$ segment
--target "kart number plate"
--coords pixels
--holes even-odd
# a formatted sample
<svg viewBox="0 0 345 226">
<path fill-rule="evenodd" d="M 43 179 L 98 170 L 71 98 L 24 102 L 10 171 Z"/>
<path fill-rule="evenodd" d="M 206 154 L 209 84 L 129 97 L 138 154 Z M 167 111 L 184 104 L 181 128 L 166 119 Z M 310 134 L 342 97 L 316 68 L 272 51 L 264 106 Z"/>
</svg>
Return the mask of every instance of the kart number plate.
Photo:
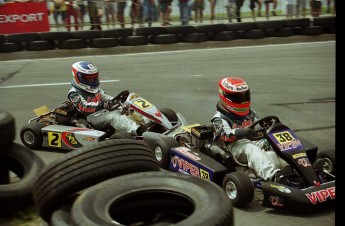
<svg viewBox="0 0 345 226">
<path fill-rule="evenodd" d="M 133 101 L 133 103 L 134 105 L 143 110 L 150 108 L 153 106 L 152 104 L 144 99 L 139 99 L 135 101 Z"/>
<path fill-rule="evenodd" d="M 291 130 L 283 130 L 285 131 L 280 131 L 274 132 L 270 134 L 269 135 L 274 142 L 277 147 L 282 151 L 294 151 L 299 150 L 303 148 L 301 141 L 295 136 Z"/>
<path fill-rule="evenodd" d="M 61 138 L 61 133 L 55 132 L 48 132 L 48 145 L 52 147 L 60 148 L 62 147 Z"/>
</svg>

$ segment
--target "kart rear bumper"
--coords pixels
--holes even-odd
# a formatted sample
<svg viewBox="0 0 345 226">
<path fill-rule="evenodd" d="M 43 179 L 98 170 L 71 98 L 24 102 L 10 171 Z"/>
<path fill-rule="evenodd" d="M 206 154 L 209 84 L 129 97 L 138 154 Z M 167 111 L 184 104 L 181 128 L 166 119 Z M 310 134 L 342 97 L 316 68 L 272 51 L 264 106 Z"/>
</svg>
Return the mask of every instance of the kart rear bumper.
<svg viewBox="0 0 345 226">
<path fill-rule="evenodd" d="M 277 183 L 269 182 L 265 182 L 262 187 L 264 196 L 262 206 L 270 208 L 281 209 L 295 211 L 299 212 L 303 211 L 307 211 L 328 206 L 334 206 L 335 202 L 335 181 L 331 181 L 326 183 L 325 183 L 318 186 L 314 186 L 303 189 L 298 189 L 285 185 Z"/>
</svg>

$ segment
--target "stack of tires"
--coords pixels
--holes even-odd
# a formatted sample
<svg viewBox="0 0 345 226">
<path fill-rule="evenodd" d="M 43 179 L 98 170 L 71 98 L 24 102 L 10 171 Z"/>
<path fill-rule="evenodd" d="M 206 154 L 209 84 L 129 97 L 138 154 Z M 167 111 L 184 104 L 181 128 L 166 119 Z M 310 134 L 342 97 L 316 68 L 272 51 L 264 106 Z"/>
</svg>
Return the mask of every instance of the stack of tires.
<svg viewBox="0 0 345 226">
<path fill-rule="evenodd" d="M 77 149 L 52 162 L 43 169 L 34 185 L 33 194 L 36 206 L 40 216 L 47 224 L 52 226 L 85 225 L 89 226 L 110 225 L 177 225 L 181 226 L 204 225 L 210 225 L 229 226 L 233 225 L 233 213 L 232 204 L 221 187 L 211 182 L 187 175 L 164 171 L 160 167 L 151 149 L 141 141 L 130 139 L 111 139 Z"/>
<path fill-rule="evenodd" d="M 45 165 L 43 161 L 31 150 L 20 144 L 14 142 L 15 136 L 15 118 L 8 112 L 0 110 L 0 215 L 10 215 L 17 212 L 34 206 L 32 191 L 34 184 L 38 174 Z"/>
</svg>

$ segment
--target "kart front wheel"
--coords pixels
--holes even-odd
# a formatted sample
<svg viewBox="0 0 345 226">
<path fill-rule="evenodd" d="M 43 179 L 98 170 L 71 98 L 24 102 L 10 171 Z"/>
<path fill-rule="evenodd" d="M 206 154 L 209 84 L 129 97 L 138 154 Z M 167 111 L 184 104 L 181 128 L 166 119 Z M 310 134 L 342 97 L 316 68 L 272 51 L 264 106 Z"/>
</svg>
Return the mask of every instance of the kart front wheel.
<svg viewBox="0 0 345 226">
<path fill-rule="evenodd" d="M 169 167 L 171 157 L 170 150 L 171 148 L 180 146 L 179 145 L 179 144 L 174 138 L 170 137 L 165 137 L 158 140 L 154 143 L 154 153 L 159 165 L 160 165 L 161 168 L 166 169 Z"/>
<path fill-rule="evenodd" d="M 232 201 L 233 205 L 236 207 L 243 207 L 249 204 L 253 200 L 254 196 L 254 187 L 248 175 L 242 172 L 233 172 L 226 175 L 223 180 L 223 184 L 222 186 L 228 196 Z"/>
<path fill-rule="evenodd" d="M 37 122 L 33 122 L 31 123 L 26 125 L 21 129 L 20 133 L 20 137 L 23 144 L 27 147 L 31 149 L 38 149 L 42 147 L 43 137 L 41 130 L 45 125 L 41 123 Z"/>
</svg>

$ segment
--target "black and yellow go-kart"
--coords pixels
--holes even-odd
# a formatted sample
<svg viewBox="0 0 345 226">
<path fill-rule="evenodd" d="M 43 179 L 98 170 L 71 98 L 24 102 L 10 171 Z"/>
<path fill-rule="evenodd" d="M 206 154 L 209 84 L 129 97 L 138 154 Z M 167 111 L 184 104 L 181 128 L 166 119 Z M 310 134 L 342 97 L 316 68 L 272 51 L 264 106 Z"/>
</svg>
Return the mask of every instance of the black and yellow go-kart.
<svg viewBox="0 0 345 226">
<path fill-rule="evenodd" d="M 255 130 L 255 135 L 247 139 L 256 140 L 267 139 L 267 154 L 277 167 L 281 168 L 279 180 L 273 182 L 264 180 L 255 175 L 254 171 L 239 162 L 226 150 L 226 146 L 221 141 L 213 142 L 213 134 L 212 127 L 198 124 L 187 126 L 183 126 L 173 133 L 165 135 L 148 132 L 144 133 L 144 140 L 155 152 L 156 158 L 162 168 L 172 171 L 191 175 L 211 181 L 223 187 L 228 196 L 232 201 L 235 207 L 244 207 L 253 201 L 255 190 L 263 194 L 262 206 L 270 208 L 297 211 L 306 211 L 328 206 L 334 206 L 336 196 L 335 191 L 335 163 L 334 152 L 318 152 L 318 147 L 304 139 L 299 137 L 275 116 L 270 116 L 262 118 L 250 126 Z M 214 151 L 214 144 L 226 151 Z"/>
</svg>

